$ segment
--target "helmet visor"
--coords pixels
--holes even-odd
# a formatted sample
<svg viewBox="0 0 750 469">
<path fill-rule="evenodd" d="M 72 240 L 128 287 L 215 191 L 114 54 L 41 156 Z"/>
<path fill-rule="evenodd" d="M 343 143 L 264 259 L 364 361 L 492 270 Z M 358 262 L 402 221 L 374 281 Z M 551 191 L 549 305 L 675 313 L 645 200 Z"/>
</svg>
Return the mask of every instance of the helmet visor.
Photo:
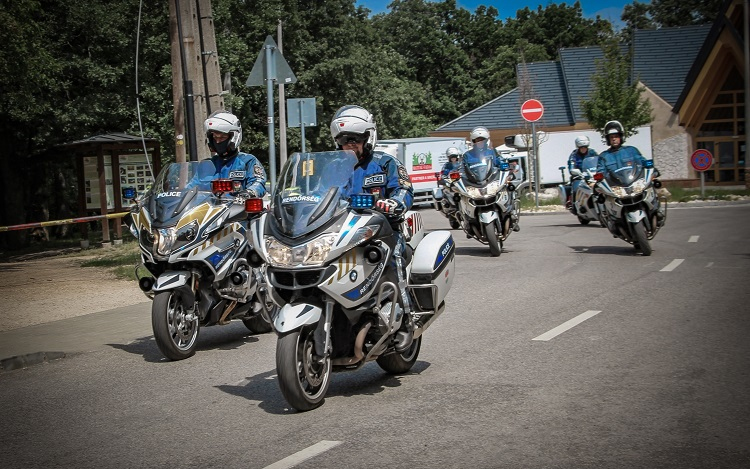
<svg viewBox="0 0 750 469">
<path fill-rule="evenodd" d="M 341 146 L 352 143 L 357 144 L 363 143 L 367 140 L 368 136 L 366 135 L 347 134 L 343 134 L 336 137 L 336 143 Z"/>
</svg>

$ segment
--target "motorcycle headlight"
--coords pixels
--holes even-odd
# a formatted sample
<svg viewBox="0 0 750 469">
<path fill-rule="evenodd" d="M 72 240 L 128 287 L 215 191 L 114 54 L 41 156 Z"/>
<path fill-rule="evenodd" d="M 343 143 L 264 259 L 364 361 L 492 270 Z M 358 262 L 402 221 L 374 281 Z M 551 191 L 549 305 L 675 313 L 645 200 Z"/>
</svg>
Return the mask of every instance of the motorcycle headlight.
<svg viewBox="0 0 750 469">
<path fill-rule="evenodd" d="M 172 228 L 166 228 L 164 229 L 158 229 L 156 233 L 156 237 L 155 244 L 157 254 L 163 256 L 167 256 L 171 251 L 175 241 L 176 237 L 176 231 Z"/>
<path fill-rule="evenodd" d="M 179 229 L 176 233 L 176 239 L 180 241 L 192 241 L 196 237 L 198 229 L 198 222 L 194 220 L 187 225 Z"/>
<path fill-rule="evenodd" d="M 500 181 L 496 180 L 489 183 L 485 188 L 486 196 L 492 196 L 496 194 L 500 189 L 502 185 Z"/>
<path fill-rule="evenodd" d="M 271 236 L 265 236 L 264 240 L 270 263 L 275 266 L 316 266 L 324 263 L 330 250 L 338 235 L 336 234 L 327 234 L 314 239 L 304 244 L 292 247 L 287 246 Z"/>
<path fill-rule="evenodd" d="M 467 186 L 467 193 L 469 197 L 475 199 L 479 198 L 483 198 L 484 196 L 481 189 L 479 188 L 469 186 L 468 188 Z"/>
</svg>

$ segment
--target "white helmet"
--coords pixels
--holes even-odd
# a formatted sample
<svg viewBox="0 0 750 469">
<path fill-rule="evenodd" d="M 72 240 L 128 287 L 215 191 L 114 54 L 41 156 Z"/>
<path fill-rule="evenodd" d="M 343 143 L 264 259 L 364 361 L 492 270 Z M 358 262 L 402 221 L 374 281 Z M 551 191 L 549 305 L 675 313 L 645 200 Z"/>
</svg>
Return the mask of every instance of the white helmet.
<svg viewBox="0 0 750 469">
<path fill-rule="evenodd" d="M 609 135 L 616 134 L 620 134 L 621 139 L 620 140 L 623 144 L 625 140 L 625 133 L 624 128 L 619 121 L 614 120 L 606 123 L 604 127 L 604 137 L 609 145 Z"/>
<path fill-rule="evenodd" d="M 223 159 L 232 156 L 239 151 L 239 146 L 242 139 L 242 133 L 240 121 L 235 115 L 225 111 L 216 111 L 209 116 L 204 123 L 204 130 L 208 147 Z M 230 135 L 227 140 L 219 144 L 215 143 L 211 132 L 220 132 Z"/>
<path fill-rule="evenodd" d="M 460 158 L 461 152 L 455 147 L 451 147 L 447 149 L 446 154 L 449 160 L 451 157 Z"/>
<path fill-rule="evenodd" d="M 590 141 L 588 137 L 586 136 L 580 136 L 575 139 L 575 144 L 577 148 L 585 147 L 589 147 L 590 145 Z"/>
<path fill-rule="evenodd" d="M 344 136 L 359 136 L 365 139 L 364 148 L 368 154 L 374 147 L 377 140 L 376 124 L 373 115 L 362 107 L 355 105 L 346 105 L 337 110 L 332 119 L 330 127 L 332 137 L 337 148 L 342 148 L 337 139 Z"/>
<path fill-rule="evenodd" d="M 473 142 L 477 139 L 482 138 L 489 140 L 490 136 L 488 129 L 484 127 L 477 127 L 472 130 L 470 134 L 470 138 L 471 142 Z"/>
</svg>

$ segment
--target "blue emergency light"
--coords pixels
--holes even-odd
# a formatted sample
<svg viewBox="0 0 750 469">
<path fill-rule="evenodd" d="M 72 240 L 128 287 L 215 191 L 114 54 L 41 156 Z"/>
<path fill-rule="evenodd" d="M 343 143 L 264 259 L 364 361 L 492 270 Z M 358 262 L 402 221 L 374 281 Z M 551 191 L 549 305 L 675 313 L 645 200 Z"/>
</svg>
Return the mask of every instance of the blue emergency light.
<svg viewBox="0 0 750 469">
<path fill-rule="evenodd" d="M 369 209 L 373 207 L 375 203 L 375 197 L 371 194 L 358 194 L 351 196 L 350 202 L 350 206 L 355 209 Z"/>
<path fill-rule="evenodd" d="M 653 166 L 653 161 L 651 160 L 646 160 L 644 164 L 644 167 L 647 168 L 652 168 Z"/>
<path fill-rule="evenodd" d="M 507 171 L 510 167 L 509 163 L 500 163 L 499 166 L 500 170 L 505 171 Z"/>
<path fill-rule="evenodd" d="M 123 187 L 122 190 L 122 195 L 124 199 L 134 199 L 136 196 L 136 189 L 132 187 Z"/>
</svg>

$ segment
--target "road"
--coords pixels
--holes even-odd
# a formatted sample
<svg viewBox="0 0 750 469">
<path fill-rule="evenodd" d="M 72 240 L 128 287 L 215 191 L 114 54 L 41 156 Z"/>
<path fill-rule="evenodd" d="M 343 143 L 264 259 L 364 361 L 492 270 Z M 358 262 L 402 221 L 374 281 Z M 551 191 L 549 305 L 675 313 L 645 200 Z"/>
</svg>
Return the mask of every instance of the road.
<svg viewBox="0 0 750 469">
<path fill-rule="evenodd" d="M 653 242 L 654 254 L 646 258 L 599 226 L 582 226 L 569 214 L 522 217 L 522 231 L 511 235 L 500 258 L 490 258 L 489 249 L 453 230 L 457 245 L 457 276 L 447 300 L 448 309 L 426 333 L 419 359 L 411 373 L 398 377 L 386 376 L 374 362 L 356 372 L 335 374 L 324 406 L 311 412 L 298 413 L 288 407 L 280 394 L 275 374 L 275 335 L 250 336 L 242 324 L 202 330 L 198 354 L 182 362 L 163 361 L 150 333 L 148 304 L 89 315 L 90 327 L 76 337 L 77 318 L 34 329 L 41 334 L 69 335 L 67 343 L 80 342 L 79 352 L 48 363 L 0 373 L 0 433 L 3 467 L 72 467 L 373 468 L 750 468 L 750 288 L 750 205 L 729 206 L 670 210 L 667 224 Z M 428 230 L 448 226 L 436 211 L 423 211 Z"/>
</svg>

